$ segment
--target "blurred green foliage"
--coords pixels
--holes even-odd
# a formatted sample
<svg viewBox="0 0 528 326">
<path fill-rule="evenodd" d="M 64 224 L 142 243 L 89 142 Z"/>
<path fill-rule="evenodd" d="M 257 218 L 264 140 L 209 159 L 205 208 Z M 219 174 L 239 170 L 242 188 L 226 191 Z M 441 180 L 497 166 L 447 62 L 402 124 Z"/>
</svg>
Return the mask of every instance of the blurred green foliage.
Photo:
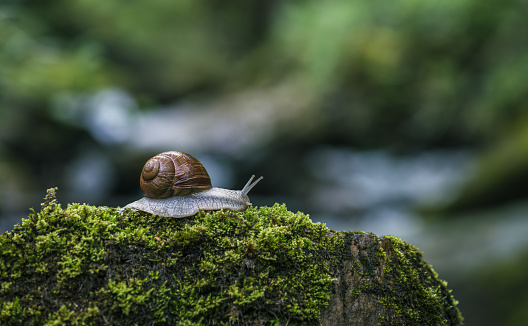
<svg viewBox="0 0 528 326">
<path fill-rule="evenodd" d="M 511 0 L 493 3 L 475 0 L 423 1 L 407 0 L 391 3 L 379 1 L 360 2 L 342 1 L 323 2 L 306 0 L 286 2 L 202 1 L 56 1 L 34 0 L 0 3 L 1 19 L 0 85 L 3 91 L 0 107 L 4 113 L 18 108 L 47 109 L 60 92 L 81 92 L 116 86 L 128 89 L 141 103 L 154 104 L 170 102 L 186 96 L 216 94 L 280 83 L 295 84 L 315 106 L 306 110 L 325 111 L 319 127 L 327 138 L 365 146 L 426 146 L 482 143 L 525 113 L 528 100 L 525 89 L 528 66 L 527 24 L 522 9 L 527 6 L 522 0 Z"/>
<path fill-rule="evenodd" d="M 525 286 L 519 286 L 519 284 L 525 284 L 525 280 L 528 258 L 528 250 L 521 253 L 509 258 L 509 259 L 498 264 L 491 264 L 475 274 L 468 290 L 467 299 L 467 304 L 468 310 L 480 312 L 472 317 L 472 325 L 507 325 L 518 326 L 525 325 L 528 318 L 528 299 Z M 484 307 L 494 307 L 491 309 L 481 309 Z"/>
<path fill-rule="evenodd" d="M 518 9 L 519 1 L 493 3 L 478 1 L 401 1 L 389 4 L 380 1 L 360 2 L 336 1 L 331 3 L 314 1 L 297 3 L 297 7 L 285 9 L 277 34 L 281 36 L 282 47 L 297 65 L 301 80 L 310 82 L 312 90 L 330 100 L 334 112 L 344 109 L 336 120 L 351 124 L 351 130 L 364 129 L 379 132 L 382 126 L 391 127 L 413 142 L 432 141 L 447 135 L 452 139 L 476 141 L 494 134 L 500 128 L 508 125 L 514 117 L 524 113 L 526 104 L 525 80 L 527 35 L 526 21 Z"/>
</svg>

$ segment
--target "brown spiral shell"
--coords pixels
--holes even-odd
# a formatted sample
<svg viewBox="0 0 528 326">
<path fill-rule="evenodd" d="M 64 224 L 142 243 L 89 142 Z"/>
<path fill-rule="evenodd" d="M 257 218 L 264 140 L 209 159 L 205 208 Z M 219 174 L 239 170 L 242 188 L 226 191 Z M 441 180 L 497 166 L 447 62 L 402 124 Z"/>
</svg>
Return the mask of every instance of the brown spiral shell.
<svg viewBox="0 0 528 326">
<path fill-rule="evenodd" d="M 196 158 L 189 154 L 177 151 L 169 151 L 157 155 L 147 161 L 144 166 L 141 174 L 140 181 L 141 189 L 146 197 L 155 199 L 162 198 L 167 198 L 176 195 L 186 194 L 193 191 L 199 191 L 212 188 L 210 178 L 207 172 L 203 166 Z"/>
</svg>

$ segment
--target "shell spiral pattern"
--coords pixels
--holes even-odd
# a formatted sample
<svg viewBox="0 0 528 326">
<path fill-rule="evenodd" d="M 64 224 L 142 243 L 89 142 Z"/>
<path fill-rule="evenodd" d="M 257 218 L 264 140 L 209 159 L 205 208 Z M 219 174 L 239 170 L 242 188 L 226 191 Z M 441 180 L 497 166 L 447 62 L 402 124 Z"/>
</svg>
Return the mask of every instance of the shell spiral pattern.
<svg viewBox="0 0 528 326">
<path fill-rule="evenodd" d="M 177 195 L 182 195 L 212 188 L 211 180 L 207 172 L 203 166 L 196 158 L 189 154 L 177 151 L 172 151 L 159 154 L 148 160 L 145 164 L 142 171 L 140 179 L 140 187 L 146 197 L 155 199 L 166 198 Z"/>
</svg>

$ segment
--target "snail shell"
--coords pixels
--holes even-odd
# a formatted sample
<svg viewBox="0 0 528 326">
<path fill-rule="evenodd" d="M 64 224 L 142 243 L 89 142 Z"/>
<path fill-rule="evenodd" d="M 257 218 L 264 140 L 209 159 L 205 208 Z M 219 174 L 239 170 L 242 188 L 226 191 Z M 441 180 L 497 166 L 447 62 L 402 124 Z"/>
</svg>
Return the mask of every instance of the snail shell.
<svg viewBox="0 0 528 326">
<path fill-rule="evenodd" d="M 203 166 L 196 158 L 189 154 L 177 151 L 169 151 L 157 155 L 147 161 L 143 168 L 140 179 L 140 186 L 142 191 L 146 197 L 156 199 L 163 198 L 167 198 L 178 194 L 183 195 L 189 193 L 208 189 L 212 188 L 211 180 L 206 170 Z"/>
<path fill-rule="evenodd" d="M 252 205 L 248 196 L 249 191 L 263 178 L 263 176 L 254 181 L 254 174 L 241 191 L 212 187 L 209 175 L 200 162 L 190 154 L 176 151 L 160 153 L 146 162 L 141 174 L 140 185 L 143 192 L 146 196 L 125 206 L 124 208 L 134 209 L 165 217 L 173 217 L 180 218 L 194 215 L 201 210 L 217 210 L 226 209 L 234 211 L 241 211 Z"/>
</svg>

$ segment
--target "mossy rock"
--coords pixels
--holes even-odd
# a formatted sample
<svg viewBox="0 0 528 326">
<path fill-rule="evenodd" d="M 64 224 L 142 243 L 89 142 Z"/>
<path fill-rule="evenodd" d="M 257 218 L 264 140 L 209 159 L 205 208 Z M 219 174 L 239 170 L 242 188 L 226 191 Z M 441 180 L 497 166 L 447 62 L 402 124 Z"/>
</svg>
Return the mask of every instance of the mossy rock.
<svg viewBox="0 0 528 326">
<path fill-rule="evenodd" d="M 238 213 L 226 211 L 200 213 L 194 217 L 179 219 L 162 218 L 139 212 L 74 204 L 62 209 L 55 199 L 55 189 L 50 189 L 40 212 L 34 212 L 11 232 L 0 235 L 0 325 L 7 325 L 247 325 L 373 325 L 458 325 L 463 321 L 454 299 L 416 248 L 394 237 L 379 238 L 375 234 L 359 232 L 336 232 L 319 223 L 313 223 L 306 214 L 289 212 L 284 205 L 254 208 Z"/>
</svg>

